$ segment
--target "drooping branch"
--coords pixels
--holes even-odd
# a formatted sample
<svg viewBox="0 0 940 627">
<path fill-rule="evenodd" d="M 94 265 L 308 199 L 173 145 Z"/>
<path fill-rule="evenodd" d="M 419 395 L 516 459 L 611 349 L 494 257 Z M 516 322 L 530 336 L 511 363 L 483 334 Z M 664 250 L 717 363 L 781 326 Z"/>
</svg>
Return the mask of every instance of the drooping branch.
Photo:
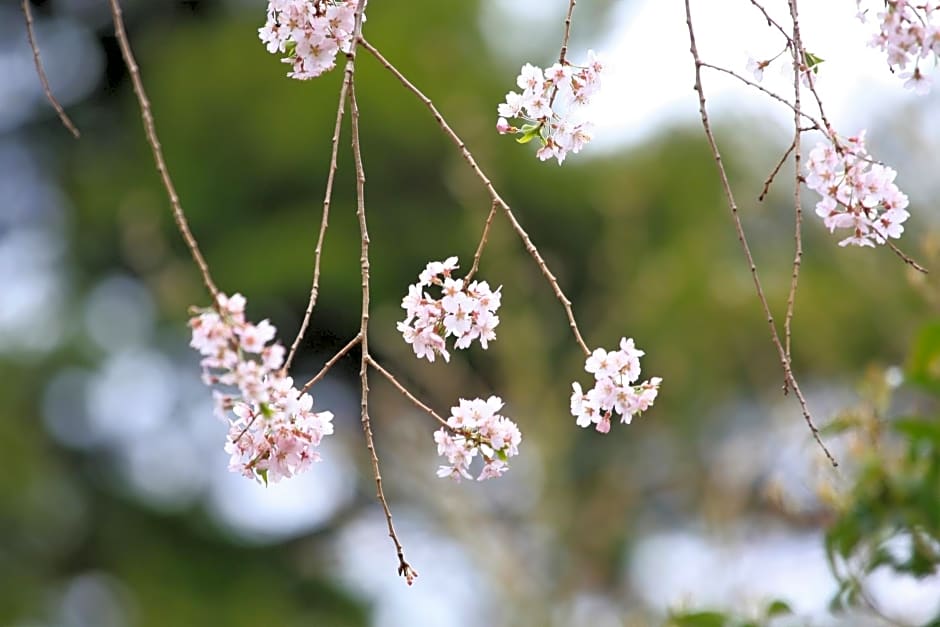
<svg viewBox="0 0 940 627">
<path fill-rule="evenodd" d="M 301 394 L 306 392 L 323 378 L 336 363 L 341 359 L 352 349 L 359 344 L 362 337 L 360 333 L 356 333 L 358 334 L 330 359 L 326 363 L 317 374 L 304 384 L 301 390 Z"/>
<path fill-rule="evenodd" d="M 158 172 L 169 199 L 176 224 L 201 274 L 205 286 L 216 302 L 219 291 L 211 277 L 208 266 L 191 231 L 179 198 L 170 176 L 156 131 L 151 106 L 142 81 L 139 69 L 131 48 L 126 32 L 119 0 L 109 0 L 116 35 L 123 59 L 128 69 L 140 109 L 146 137 L 152 151 Z"/>
<path fill-rule="evenodd" d="M 889 241 L 887 243 L 891 250 L 903 261 L 917 271 L 928 275 L 928 269 L 921 265 L 915 260 L 898 248 L 894 243 Z"/>
<path fill-rule="evenodd" d="M 30 0 L 22 0 L 22 10 L 24 14 L 28 39 L 33 55 L 35 67 L 45 96 L 56 112 L 62 124 L 76 139 L 80 138 L 80 132 L 53 94 L 42 62 L 38 45 L 35 36 L 33 20 L 30 5 Z"/>
<path fill-rule="evenodd" d="M 431 408 L 416 397 L 387 370 L 383 367 L 373 358 L 369 355 L 368 363 L 387 379 L 400 393 L 417 407 L 434 418 L 445 427 L 450 428 L 446 420 Z"/>
<path fill-rule="evenodd" d="M 795 110 L 794 104 L 790 102 L 785 98 L 755 82 L 748 79 L 733 71 L 723 67 L 714 65 L 700 60 L 700 67 L 707 68 L 729 75 L 749 86 L 754 88 L 764 93 L 775 100 L 783 104 L 792 110 Z M 803 111 L 799 112 L 800 117 L 811 123 L 813 128 L 825 132 L 826 125 Z M 804 127 L 803 131 L 807 130 Z"/>
<path fill-rule="evenodd" d="M 771 332 L 771 339 L 777 351 L 786 378 L 798 399 L 804 418 L 813 437 L 834 468 L 839 465 L 822 441 L 807 404 L 793 373 L 791 363 L 782 343 L 757 270 L 743 227 L 738 208 L 711 125 L 706 106 L 706 100 L 701 78 L 701 69 L 706 66 L 700 59 L 696 43 L 689 0 L 685 0 L 686 21 L 690 40 L 690 52 L 694 60 L 695 78 L 694 87 L 699 99 L 699 108 L 705 135 L 718 169 L 721 185 L 729 207 L 737 236 L 746 259 L 756 292 Z"/>
<path fill-rule="evenodd" d="M 352 147 L 356 177 L 356 210 L 360 231 L 360 256 L 362 299 L 359 337 L 361 350 L 360 372 L 361 392 L 361 420 L 376 486 L 376 495 L 383 509 L 389 536 L 394 544 L 399 562 L 398 572 L 410 586 L 419 575 L 405 559 L 403 546 L 396 532 L 391 511 L 384 492 L 378 457 L 374 442 L 369 411 L 369 386 L 368 379 L 369 353 L 368 330 L 370 314 L 370 271 L 369 242 L 365 205 L 365 173 L 362 159 L 359 126 L 360 114 L 356 97 L 355 78 L 355 60 L 357 43 L 361 36 L 362 23 L 365 0 L 359 0 L 351 48 L 347 56 L 345 85 L 348 81 L 348 93 L 350 108 Z"/>
<path fill-rule="evenodd" d="M 488 237 L 493 219 L 498 208 L 498 204 L 494 202 L 486 220 L 479 244 L 474 255 L 472 267 L 463 280 L 468 284 L 477 271 L 483 250 L 488 242 Z"/>
<path fill-rule="evenodd" d="M 283 367 L 284 372 L 288 371 L 310 322 L 311 318 L 318 296 L 322 249 L 328 224 L 334 179 L 337 169 L 337 162 L 339 141 L 349 86 L 349 74 L 344 73 L 344 78 L 340 92 L 335 125 L 331 142 L 332 146 L 330 162 L 322 213 L 320 229 L 315 250 L 315 256 L 312 283 L 308 302 L 302 322 Z"/>
<path fill-rule="evenodd" d="M 785 345 L 785 352 L 787 360 L 792 363 L 791 343 L 792 335 L 792 321 L 795 309 L 795 302 L 802 260 L 802 205 L 801 192 L 802 184 L 801 161 L 801 76 L 804 63 L 797 0 L 789 0 L 789 4 L 792 23 L 792 42 L 791 51 L 792 55 L 794 102 L 794 138 L 792 143 L 794 159 L 794 233 L 795 249 L 784 323 Z M 788 384 L 785 378 L 783 387 L 784 391 L 788 391 Z"/>
<path fill-rule="evenodd" d="M 578 345 L 587 356 L 591 353 L 581 334 L 573 313 L 571 302 L 561 289 L 556 278 L 526 232 L 516 218 L 510 207 L 497 192 L 491 181 L 482 170 L 462 139 L 456 134 L 430 99 L 413 84 L 373 46 L 361 36 L 359 42 L 361 46 L 372 54 L 384 68 L 394 75 L 399 82 L 428 108 L 440 128 L 455 145 L 476 176 L 485 187 L 493 203 L 500 207 L 514 230 L 521 239 L 526 250 L 536 263 L 566 312 L 570 328 Z"/>
<path fill-rule="evenodd" d="M 769 193 L 771 186 L 780 170 L 787 160 L 793 151 L 795 147 L 794 143 L 791 143 L 765 181 L 761 193 L 758 197 L 758 201 L 762 202 Z"/>
</svg>

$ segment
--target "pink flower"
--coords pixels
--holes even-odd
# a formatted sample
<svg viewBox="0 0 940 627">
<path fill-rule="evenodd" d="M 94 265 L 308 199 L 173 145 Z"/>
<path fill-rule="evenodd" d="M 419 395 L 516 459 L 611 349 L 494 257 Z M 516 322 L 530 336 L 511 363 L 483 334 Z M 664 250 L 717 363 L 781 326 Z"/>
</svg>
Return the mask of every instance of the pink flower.
<svg viewBox="0 0 940 627">
<path fill-rule="evenodd" d="M 313 412 L 313 398 L 294 387 L 292 379 L 280 373 L 285 351 L 279 343 L 272 344 L 277 330 L 266 319 L 255 326 L 244 318 L 245 298 L 237 294 L 230 298 L 220 293 L 217 300 L 217 310 L 197 310 L 190 323 L 193 333 L 191 345 L 202 354 L 203 377 L 208 385 L 219 384 L 231 387 L 238 392 L 224 393 L 214 390 L 215 413 L 229 422 L 229 433 L 225 449 L 230 455 L 230 469 L 265 483 L 274 482 L 306 470 L 319 456 L 313 448 L 320 444 L 322 437 L 333 432 L 331 412 Z"/>
<path fill-rule="evenodd" d="M 915 3 L 904 0 L 887 0 L 884 11 L 877 14 L 877 25 L 879 30 L 871 39 L 870 46 L 885 52 L 890 69 L 905 80 L 904 86 L 921 95 L 930 92 L 931 81 L 921 70 L 920 61 L 929 57 L 936 63 L 940 54 L 940 12 L 933 2 Z M 865 12 L 859 12 L 859 19 L 864 22 L 868 22 Z M 905 70 L 912 63 L 915 68 L 911 71 Z"/>
<path fill-rule="evenodd" d="M 569 152 L 578 153 L 591 139 L 591 123 L 580 118 L 584 107 L 599 90 L 605 62 L 592 51 L 588 51 L 588 60 L 583 67 L 557 63 L 544 70 L 527 63 L 522 68 L 516 82 L 523 94 L 510 91 L 496 109 L 499 116 L 496 126 L 498 133 L 521 135 L 517 140 L 524 144 L 536 139 L 541 143 L 535 155 L 544 162 L 554 158 L 561 165 Z M 523 121 L 516 126 L 511 120 L 517 117 Z"/>
<path fill-rule="evenodd" d="M 620 414 L 622 423 L 629 424 L 634 416 L 647 410 L 656 399 L 662 379 L 656 376 L 635 386 L 634 382 L 639 378 L 640 370 L 639 358 L 646 353 L 636 348 L 633 339 L 621 338 L 619 350 L 609 352 L 602 348 L 595 349 L 585 360 L 585 371 L 594 375 L 595 384 L 586 394 L 578 382 L 573 382 L 570 403 L 571 414 L 576 418 L 576 424 L 582 428 L 594 424 L 597 431 L 606 433 L 610 431 L 612 413 Z"/>
<path fill-rule="evenodd" d="M 287 76 L 297 79 L 311 79 L 333 68 L 338 53 L 350 50 L 355 20 L 356 0 L 269 0 L 265 25 L 259 29 L 259 37 L 270 53 L 290 53 L 282 61 L 291 65 L 292 69 Z"/>
<path fill-rule="evenodd" d="M 458 480 L 472 477 L 469 468 L 474 458 L 478 456 L 485 462 L 476 480 L 482 480 L 502 476 L 509 468 L 508 459 L 518 454 L 518 448 L 522 438 L 521 433 L 514 422 L 498 413 L 504 405 L 500 397 L 492 396 L 487 399 L 460 399 L 458 405 L 452 408 L 451 415 L 447 420 L 447 428 L 443 427 L 433 434 L 438 454 L 447 458 L 448 464 L 439 467 L 437 475 L 443 478 L 448 477 Z"/>
<path fill-rule="evenodd" d="M 495 315 L 501 303 L 501 289 L 492 290 L 486 282 L 475 281 L 467 285 L 463 279 L 452 278 L 451 273 L 456 270 L 458 261 L 456 257 L 451 257 L 443 262 L 430 262 L 419 275 L 417 283 L 410 286 L 401 306 L 406 312 L 406 318 L 396 324 L 406 343 L 411 344 L 416 356 L 433 362 L 438 354 L 449 360 L 446 339 L 454 337 L 454 348 L 466 350 L 476 339 L 485 350 L 489 342 L 495 339 L 495 329 L 499 323 L 499 317 Z M 440 289 L 441 295 L 439 299 L 421 291 L 425 287 L 435 287 Z"/>
<path fill-rule="evenodd" d="M 841 240 L 839 246 L 874 247 L 900 237 L 904 230 L 902 224 L 910 216 L 906 210 L 908 199 L 895 183 L 896 171 L 882 164 L 874 163 L 865 147 L 865 134 L 863 130 L 857 137 L 841 138 L 834 135 L 827 142 L 819 143 L 810 153 L 807 165 L 806 185 L 822 196 L 816 205 L 816 214 L 822 218 L 826 227 L 832 232 L 842 229 L 851 229 L 852 235 Z"/>
</svg>

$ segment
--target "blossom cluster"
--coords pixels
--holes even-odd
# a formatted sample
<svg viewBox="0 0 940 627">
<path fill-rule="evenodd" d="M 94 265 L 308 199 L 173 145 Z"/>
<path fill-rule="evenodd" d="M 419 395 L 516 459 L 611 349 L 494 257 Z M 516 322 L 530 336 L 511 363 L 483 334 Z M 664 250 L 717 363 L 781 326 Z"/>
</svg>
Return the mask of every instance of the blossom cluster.
<svg viewBox="0 0 940 627">
<path fill-rule="evenodd" d="M 319 461 L 319 455 L 314 449 L 325 435 L 333 434 L 332 412 L 314 412 L 312 395 L 297 390 L 291 378 L 280 372 L 285 352 L 283 346 L 273 341 L 277 330 L 266 319 L 256 325 L 244 319 L 245 298 L 238 293 L 230 297 L 219 293 L 215 309 L 196 310 L 189 322 L 193 334 L 190 345 L 202 354 L 203 381 L 208 385 L 220 385 L 232 389 L 232 393 L 214 392 L 217 414 L 230 423 L 225 449 L 231 456 L 229 468 L 268 484 L 299 473 L 310 467 L 311 462 Z"/>
<path fill-rule="evenodd" d="M 441 465 L 437 472 L 438 477 L 452 477 L 458 481 L 462 478 L 472 479 L 468 468 L 478 452 L 484 464 L 477 478 L 478 481 L 501 476 L 509 469 L 508 459 L 516 455 L 522 436 L 516 424 L 508 418 L 499 414 L 504 404 L 500 397 L 490 396 L 487 400 L 477 399 L 470 400 L 460 399 L 458 407 L 452 407 L 450 416 L 447 420 L 447 428 L 443 427 L 433 434 L 438 448 L 438 454 L 446 457 L 449 465 Z"/>
<path fill-rule="evenodd" d="M 310 79 L 330 70 L 335 66 L 335 59 L 338 53 L 349 51 L 355 25 L 356 0 L 269 0 L 265 25 L 259 29 L 259 36 L 269 52 L 287 54 L 282 61 L 291 65 L 293 70 L 287 76 L 296 79 Z"/>
<path fill-rule="evenodd" d="M 451 257 L 442 262 L 430 262 L 420 274 L 418 283 L 409 286 L 408 294 L 403 298 L 401 306 L 406 310 L 406 319 L 397 323 L 397 327 L 418 358 L 427 358 L 431 363 L 439 353 L 448 362 L 450 357 L 445 340 L 452 336 L 456 338 L 454 346 L 459 349 L 468 348 L 474 340 L 478 340 L 483 349 L 488 348 L 488 342 L 495 339 L 495 329 L 499 322 L 499 316 L 495 315 L 501 303 L 501 288 L 492 291 L 487 281 L 473 281 L 467 284 L 465 280 L 452 278 L 451 273 L 458 268 L 457 257 Z M 440 288 L 441 298 L 435 298 L 424 290 L 433 286 Z"/>
<path fill-rule="evenodd" d="M 865 147 L 865 131 L 857 136 L 820 143 L 811 151 L 807 164 L 806 185 L 823 197 L 816 205 L 816 214 L 823 218 L 826 227 L 832 232 L 838 229 L 850 229 L 852 234 L 839 242 L 840 246 L 852 245 L 873 247 L 877 244 L 885 244 L 888 238 L 899 238 L 904 230 L 903 224 L 910 215 L 907 210 L 908 198 L 894 182 L 897 173 L 894 169 L 872 161 Z"/>
<path fill-rule="evenodd" d="M 589 51 L 587 65 L 580 67 L 565 63 L 557 63 L 544 70 L 530 64 L 523 65 L 516 82 L 522 93 L 511 91 L 498 107 L 497 131 L 501 134 L 516 134 L 518 143 L 527 143 L 538 137 L 541 146 L 536 154 L 542 162 L 555 157 L 560 166 L 568 152 L 577 153 L 591 140 L 592 124 L 588 121 L 583 120 L 583 110 L 600 88 L 604 64 L 593 51 Z M 515 118 L 521 119 L 522 125 L 518 128 L 508 121 Z"/>
<path fill-rule="evenodd" d="M 578 382 L 572 383 L 573 391 L 570 401 L 571 412 L 579 426 L 586 427 L 594 424 L 597 431 L 604 433 L 610 432 L 612 413 L 620 414 L 622 423 L 629 424 L 634 416 L 643 412 L 654 404 L 662 378 L 654 377 L 637 385 L 641 370 L 639 358 L 646 353 L 636 348 L 633 339 L 621 338 L 620 349 L 609 352 L 602 348 L 597 349 L 586 359 L 585 370 L 595 376 L 595 386 L 585 393 Z"/>
<path fill-rule="evenodd" d="M 906 79 L 904 85 L 921 94 L 929 92 L 932 83 L 921 67 L 921 61 L 931 57 L 935 65 L 940 55 L 940 3 L 936 0 L 921 0 L 915 3 L 908 0 L 887 0 L 883 11 L 877 14 L 879 31 L 873 36 L 870 45 L 886 53 L 888 63 L 892 71 L 898 71 L 900 77 Z M 862 21 L 868 21 L 866 12 L 860 11 L 859 16 Z M 908 65 L 913 65 L 913 69 L 908 69 Z"/>
</svg>

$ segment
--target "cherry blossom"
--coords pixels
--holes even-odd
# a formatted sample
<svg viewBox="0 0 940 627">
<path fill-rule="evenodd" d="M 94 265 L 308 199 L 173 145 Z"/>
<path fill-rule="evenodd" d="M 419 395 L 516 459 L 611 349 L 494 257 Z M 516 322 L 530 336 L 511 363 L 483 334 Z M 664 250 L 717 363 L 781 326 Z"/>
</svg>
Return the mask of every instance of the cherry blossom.
<svg viewBox="0 0 940 627">
<path fill-rule="evenodd" d="M 878 31 L 871 40 L 869 45 L 886 53 L 888 64 L 892 72 L 897 72 L 900 78 L 905 79 L 904 86 L 920 94 L 926 94 L 930 90 L 931 82 L 921 63 L 927 58 L 936 66 L 940 52 L 940 3 L 935 0 L 924 0 L 920 2 L 912 2 L 908 0 L 888 0 L 883 4 L 884 10 L 877 13 Z M 859 0 L 859 17 L 863 22 L 867 22 L 867 10 L 861 10 L 861 0 Z M 912 70 L 907 68 L 913 64 Z"/>
<path fill-rule="evenodd" d="M 447 420 L 447 428 L 443 427 L 434 433 L 434 438 L 439 454 L 447 458 L 448 465 L 441 465 L 436 474 L 441 478 L 450 477 L 458 481 L 463 478 L 472 479 L 469 466 L 477 455 L 483 460 L 483 466 L 477 477 L 478 481 L 501 476 L 509 469 L 508 459 L 518 454 L 518 447 L 521 442 L 521 432 L 513 421 L 498 413 L 505 403 L 499 397 L 491 396 L 486 400 L 478 398 L 470 400 L 459 399 L 459 405 L 451 408 L 451 415 Z"/>
<path fill-rule="evenodd" d="M 281 60 L 291 65 L 292 69 L 287 76 L 297 79 L 308 79 L 316 77 L 334 67 L 337 53 L 349 51 L 355 24 L 356 0 L 269 0 L 265 25 L 259 29 L 259 37 L 270 53 L 288 54 Z"/>
<path fill-rule="evenodd" d="M 279 343 L 272 343 L 277 329 L 266 319 L 256 325 L 244 319 L 245 298 L 238 293 L 230 297 L 219 293 L 216 309 L 197 309 L 188 323 L 192 330 L 191 346 L 202 354 L 203 381 L 208 385 L 224 385 L 229 391 L 213 390 L 217 415 L 230 424 L 225 449 L 231 455 L 229 469 L 265 483 L 274 482 L 301 473 L 321 458 L 315 450 L 324 436 L 333 433 L 332 412 L 313 412 L 313 396 L 296 388 L 292 379 L 277 370 L 283 365 L 285 350 Z"/>
<path fill-rule="evenodd" d="M 620 414 L 622 423 L 629 424 L 635 416 L 647 410 L 655 402 L 662 379 L 656 376 L 637 384 L 641 371 L 639 358 L 646 353 L 636 348 L 633 339 L 621 338 L 619 350 L 609 351 L 602 348 L 595 349 L 585 360 L 585 371 L 595 376 L 595 386 L 586 392 L 578 382 L 573 382 L 570 409 L 577 425 L 585 428 L 594 425 L 596 430 L 602 433 L 609 433 L 613 413 Z"/>
<path fill-rule="evenodd" d="M 536 153 L 537 158 L 544 161 L 555 158 L 560 166 L 569 152 L 576 154 L 591 140 L 593 125 L 584 119 L 584 108 L 599 89 L 605 64 L 593 51 L 589 51 L 587 63 L 583 66 L 557 63 L 545 70 L 527 63 L 521 69 L 516 82 L 522 93 L 512 91 L 507 94 L 504 102 L 498 105 L 497 131 L 501 134 L 516 134 L 518 143 L 527 143 L 538 137 L 540 146 Z M 519 128 L 509 122 L 513 118 L 519 118 L 522 124 Z"/>
<path fill-rule="evenodd" d="M 898 239 L 904 231 L 903 223 L 909 218 L 908 198 L 894 182 L 896 171 L 872 160 L 865 147 L 865 131 L 853 137 L 839 138 L 833 134 L 834 140 L 820 143 L 810 152 L 806 168 L 806 183 L 809 188 L 819 193 L 822 198 L 816 205 L 816 211 L 831 233 L 838 229 L 848 229 L 851 234 L 839 242 L 840 247 L 849 245 L 873 247 L 877 244 L 885 244 L 889 238 Z"/>
<path fill-rule="evenodd" d="M 457 269 L 457 257 L 451 257 L 442 262 L 430 262 L 420 274 L 418 283 L 411 285 L 401 305 L 406 312 L 406 319 L 397 323 L 397 327 L 407 343 L 411 345 L 417 357 L 433 362 L 438 354 L 449 362 L 450 354 L 447 349 L 446 338 L 455 337 L 454 346 L 458 349 L 467 349 L 476 339 L 485 350 L 489 342 L 495 339 L 495 329 L 499 323 L 499 317 L 495 315 L 501 303 L 501 287 L 493 291 L 486 281 L 473 281 L 467 284 L 465 280 L 451 278 L 452 271 Z M 432 297 L 424 288 L 440 288 L 441 298 Z"/>
<path fill-rule="evenodd" d="M 759 60 L 749 56 L 747 61 L 746 70 L 753 75 L 755 81 L 762 82 L 764 70 L 771 62 L 770 60 Z"/>
</svg>

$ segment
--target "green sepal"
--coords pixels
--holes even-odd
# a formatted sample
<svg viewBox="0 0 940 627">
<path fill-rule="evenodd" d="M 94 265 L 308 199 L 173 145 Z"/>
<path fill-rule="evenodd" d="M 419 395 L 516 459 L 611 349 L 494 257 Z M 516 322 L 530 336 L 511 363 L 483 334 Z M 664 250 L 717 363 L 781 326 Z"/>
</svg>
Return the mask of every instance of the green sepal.
<svg viewBox="0 0 940 627">
<path fill-rule="evenodd" d="M 527 124 L 522 126 L 519 132 L 521 136 L 516 138 L 516 141 L 521 144 L 525 144 L 530 142 L 536 137 L 540 136 L 541 125 Z"/>
</svg>

